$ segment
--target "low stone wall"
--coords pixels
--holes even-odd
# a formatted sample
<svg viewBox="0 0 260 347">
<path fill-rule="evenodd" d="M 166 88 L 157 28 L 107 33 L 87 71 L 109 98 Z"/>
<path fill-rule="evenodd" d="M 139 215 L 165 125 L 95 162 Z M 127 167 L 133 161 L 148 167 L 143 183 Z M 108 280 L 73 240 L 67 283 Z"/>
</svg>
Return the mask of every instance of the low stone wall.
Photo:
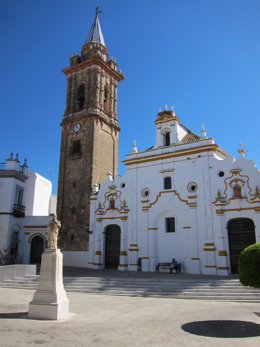
<svg viewBox="0 0 260 347">
<path fill-rule="evenodd" d="M 0 282 L 6 280 L 15 279 L 13 278 L 22 277 L 33 275 L 36 275 L 36 265 L 35 265 L 15 264 L 14 265 L 10 265 L 0 266 Z"/>
</svg>

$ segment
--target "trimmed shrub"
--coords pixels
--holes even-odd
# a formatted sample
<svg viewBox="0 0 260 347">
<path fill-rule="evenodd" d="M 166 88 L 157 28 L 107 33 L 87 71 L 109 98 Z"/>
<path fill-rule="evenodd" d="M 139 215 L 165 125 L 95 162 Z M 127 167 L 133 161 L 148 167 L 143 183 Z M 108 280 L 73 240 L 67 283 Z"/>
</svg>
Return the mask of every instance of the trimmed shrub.
<svg viewBox="0 0 260 347">
<path fill-rule="evenodd" d="M 256 243 L 254 244 L 249 246 L 242 251 L 239 257 L 238 270 L 239 268 L 239 277 L 240 281 L 243 285 L 260 288 L 260 243 Z"/>
</svg>

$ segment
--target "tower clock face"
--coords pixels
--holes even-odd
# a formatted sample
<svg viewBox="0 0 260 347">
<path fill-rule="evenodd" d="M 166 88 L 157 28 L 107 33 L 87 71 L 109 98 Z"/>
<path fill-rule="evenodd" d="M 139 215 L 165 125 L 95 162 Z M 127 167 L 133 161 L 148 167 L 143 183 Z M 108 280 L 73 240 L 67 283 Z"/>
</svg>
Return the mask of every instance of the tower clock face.
<svg viewBox="0 0 260 347">
<path fill-rule="evenodd" d="M 77 133 L 78 132 L 80 131 L 81 127 L 82 126 L 78 123 L 77 123 L 73 125 L 73 131 Z"/>
</svg>

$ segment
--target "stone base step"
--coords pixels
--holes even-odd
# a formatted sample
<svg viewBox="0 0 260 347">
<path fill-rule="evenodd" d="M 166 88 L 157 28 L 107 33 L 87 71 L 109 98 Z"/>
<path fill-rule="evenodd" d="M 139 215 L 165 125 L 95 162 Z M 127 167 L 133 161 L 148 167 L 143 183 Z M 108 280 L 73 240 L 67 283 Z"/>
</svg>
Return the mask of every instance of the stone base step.
<svg viewBox="0 0 260 347">
<path fill-rule="evenodd" d="M 260 302 L 260 289 L 242 286 L 238 279 L 197 278 L 194 275 L 191 279 L 180 276 L 172 276 L 160 278 L 126 278 L 128 277 L 121 278 L 95 277 L 64 277 L 64 283 L 65 289 L 69 292 L 82 292 L 91 294 L 121 295 L 126 296 L 155 297 L 162 297 L 188 299 L 211 300 L 239 301 L 252 302 Z M 39 276 L 29 276 L 24 278 L 17 278 L 13 280 L 5 281 L 0 283 L 0 287 L 36 290 L 39 280 Z"/>
</svg>

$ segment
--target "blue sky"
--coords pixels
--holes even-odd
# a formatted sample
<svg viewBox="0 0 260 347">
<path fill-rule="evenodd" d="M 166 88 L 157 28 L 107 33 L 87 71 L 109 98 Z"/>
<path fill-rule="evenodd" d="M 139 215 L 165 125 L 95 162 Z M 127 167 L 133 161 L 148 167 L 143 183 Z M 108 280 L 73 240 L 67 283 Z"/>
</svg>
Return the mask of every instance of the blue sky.
<svg viewBox="0 0 260 347">
<path fill-rule="evenodd" d="M 65 109 L 66 79 L 61 70 L 69 64 L 69 57 L 75 52 L 79 52 L 86 39 L 94 17 L 94 11 L 98 4 L 102 9 L 100 20 L 105 41 L 110 54 L 115 58 L 126 79 L 120 83 L 118 107 L 121 130 L 120 137 L 120 162 L 131 149 L 134 138 L 140 151 L 153 145 L 155 140 L 154 121 L 159 110 L 166 104 L 173 105 L 183 124 L 199 135 L 203 122 L 209 137 L 214 137 L 217 143 L 232 156 L 236 157 L 240 141 L 247 151 L 247 158 L 260 165 L 260 19 L 260 0 L 101 0 L 97 1 L 87 0 L 0 0 L 0 70 L 1 74 L 0 95 L 1 128 L 0 145 L 0 162 L 4 161 L 11 151 L 19 154 L 21 161 L 25 156 L 31 169 L 52 180 L 54 194 L 57 189 L 60 141 L 60 124 Z M 124 166 L 120 164 L 120 174 L 124 174 Z"/>
</svg>

